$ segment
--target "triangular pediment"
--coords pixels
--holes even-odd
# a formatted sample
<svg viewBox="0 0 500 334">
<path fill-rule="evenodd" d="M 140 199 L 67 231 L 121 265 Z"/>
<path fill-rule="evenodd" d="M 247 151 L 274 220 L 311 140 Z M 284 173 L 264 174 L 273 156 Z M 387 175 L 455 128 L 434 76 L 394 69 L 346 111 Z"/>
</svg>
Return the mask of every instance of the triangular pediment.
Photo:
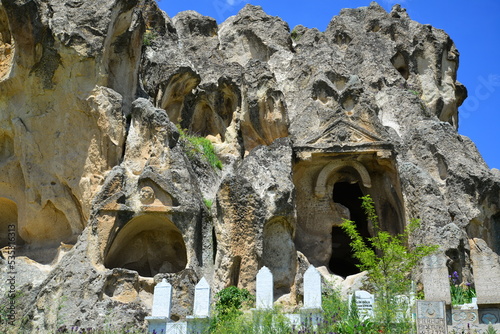
<svg viewBox="0 0 500 334">
<path fill-rule="evenodd" d="M 368 130 L 352 122 L 342 119 L 338 119 L 325 127 L 323 131 L 321 131 L 320 135 L 310 138 L 306 141 L 306 145 L 321 146 L 330 146 L 334 145 L 347 146 L 354 146 L 366 144 L 371 144 L 384 141 L 378 134 L 377 136 L 372 129 Z"/>
<path fill-rule="evenodd" d="M 166 191 L 152 179 L 148 177 L 140 179 L 138 186 L 139 196 L 141 203 L 145 206 L 172 207 L 174 201 L 171 195 Z"/>
</svg>

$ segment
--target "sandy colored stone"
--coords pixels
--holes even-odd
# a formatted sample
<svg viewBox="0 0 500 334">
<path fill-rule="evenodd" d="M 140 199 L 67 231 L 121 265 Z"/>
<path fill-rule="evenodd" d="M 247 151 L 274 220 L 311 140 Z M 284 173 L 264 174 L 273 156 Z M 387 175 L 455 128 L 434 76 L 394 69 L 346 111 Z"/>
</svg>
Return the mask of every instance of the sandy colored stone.
<svg viewBox="0 0 500 334">
<path fill-rule="evenodd" d="M 500 179 L 498 170 L 490 170 L 469 138 L 457 134 L 458 109 L 468 92 L 455 78 L 460 56 L 446 32 L 411 20 L 405 10 L 396 5 L 389 13 L 375 3 L 359 9 L 346 9 L 333 18 L 324 32 L 299 26 L 291 30 L 287 23 L 250 4 L 223 23 L 189 10 L 171 19 L 152 1 L 2 1 L 0 11 L 0 247 L 9 246 L 9 226 L 14 224 L 22 294 L 18 304 L 25 332 L 37 333 L 37 327 L 54 333 L 60 325 L 98 327 L 105 318 L 121 329 L 125 325 L 141 328 L 151 311 L 153 286 L 164 278 L 173 285 L 172 319 L 177 320 L 191 314 L 195 284 L 204 276 L 216 293 L 229 284 L 255 291 L 255 274 L 265 265 L 274 275 L 274 296 L 292 309 L 303 299 L 303 275 L 311 264 L 342 285 L 343 293 L 360 287 L 364 279 L 351 255 L 349 240 L 339 227 L 345 218 L 356 220 L 366 238 L 373 234 L 373 225 L 363 218 L 358 197 L 371 194 L 383 229 L 400 234 L 410 218 L 421 218 L 421 228 L 412 235 L 408 244 L 440 244 L 441 276 L 457 271 L 462 279 L 480 286 L 491 286 L 491 277 L 471 268 L 478 264 L 478 244 L 491 262 L 500 251 Z M 212 167 L 201 147 L 193 147 L 188 136 L 207 137 L 224 167 Z M 7 275 L 9 252 L 3 247 L 0 263 L 1 279 Z M 423 283 L 422 270 L 416 270 L 414 280 Z"/>
</svg>

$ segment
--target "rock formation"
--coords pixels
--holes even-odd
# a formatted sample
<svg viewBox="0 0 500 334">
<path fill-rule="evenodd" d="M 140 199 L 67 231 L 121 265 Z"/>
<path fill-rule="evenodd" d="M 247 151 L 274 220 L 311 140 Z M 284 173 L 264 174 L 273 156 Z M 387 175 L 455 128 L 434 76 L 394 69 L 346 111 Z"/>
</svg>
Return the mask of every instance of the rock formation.
<svg viewBox="0 0 500 334">
<path fill-rule="evenodd" d="M 16 226 L 16 325 L 28 332 L 52 332 L 63 324 L 98 328 L 104 324 L 144 326 L 144 317 L 150 313 L 154 283 L 165 277 L 174 287 L 174 319 L 190 315 L 194 286 L 203 275 L 217 291 L 230 284 L 254 290 L 256 273 L 265 264 L 275 276 L 275 295 L 297 304 L 301 295 L 300 278 L 309 263 L 342 277 L 358 273 L 346 237 L 339 227 L 343 217 L 356 220 L 363 235 L 373 233 L 359 206 L 360 195 L 371 194 L 383 228 L 398 234 L 410 218 L 420 218 L 423 224 L 410 243 L 439 244 L 448 261 L 448 268 L 473 283 L 469 239 L 482 239 L 494 253 L 500 254 L 500 172 L 489 169 L 470 140 L 458 134 L 458 108 L 466 97 L 466 89 L 455 79 L 460 56 L 449 36 L 441 30 L 412 21 L 399 5 L 389 13 L 375 3 L 365 8 L 342 10 L 324 32 L 299 26 L 290 31 L 287 23 L 250 4 L 218 26 L 215 20 L 187 10 L 171 19 L 153 1 L 1 0 L 0 9 L 0 237 L 2 278 L 9 276 L 9 226 Z M 203 151 L 189 142 L 189 135 L 209 138 L 223 167 L 212 167 Z M 1 299 L 9 302 L 8 285 L 1 283 Z"/>
</svg>

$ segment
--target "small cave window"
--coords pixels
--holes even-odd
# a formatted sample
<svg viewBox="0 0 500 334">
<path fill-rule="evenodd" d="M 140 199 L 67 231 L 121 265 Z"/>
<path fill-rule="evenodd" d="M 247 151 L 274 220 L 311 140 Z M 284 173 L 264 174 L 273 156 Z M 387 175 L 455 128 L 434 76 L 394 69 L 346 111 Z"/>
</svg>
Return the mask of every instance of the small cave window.
<svg viewBox="0 0 500 334">
<path fill-rule="evenodd" d="M 212 228 L 212 238 L 213 256 L 213 262 L 215 263 L 218 247 L 217 237 L 216 234 L 215 228 L 216 227 Z"/>
<path fill-rule="evenodd" d="M 360 198 L 363 194 L 358 183 L 339 182 L 334 185 L 332 200 L 346 207 L 350 213 L 350 220 L 354 221 L 361 236 L 367 238 L 371 236 L 368 225 L 368 220 L 361 205 L 362 201 Z M 353 257 L 352 251 L 350 245 L 351 240 L 346 233 L 342 230 L 340 226 L 333 226 L 332 231 L 332 255 L 329 264 L 330 270 L 334 273 L 344 277 L 355 274 L 360 272 L 356 266 L 359 262 Z"/>
<path fill-rule="evenodd" d="M 497 213 L 491 217 L 491 224 L 493 231 L 493 233 L 491 233 L 492 237 L 492 247 L 494 251 L 498 254 L 500 254 L 500 212 L 498 213 Z"/>
<path fill-rule="evenodd" d="M 144 215 L 132 219 L 119 231 L 112 243 L 106 255 L 104 263 L 107 268 L 124 268 L 137 271 L 141 276 L 148 277 L 152 277 L 159 273 L 175 273 L 185 269 L 187 262 L 187 258 L 186 247 L 181 232 L 171 221 L 164 217 L 156 215 Z"/>
<path fill-rule="evenodd" d="M 229 285 L 227 286 L 238 286 L 239 279 L 241 266 L 241 260 L 242 260 L 241 256 L 234 256 L 232 264 L 230 268 Z"/>
<path fill-rule="evenodd" d="M 409 77 L 410 72 L 409 71 L 409 67 L 407 62 L 405 58 L 401 53 L 397 53 L 391 60 L 392 64 L 406 81 Z"/>
</svg>

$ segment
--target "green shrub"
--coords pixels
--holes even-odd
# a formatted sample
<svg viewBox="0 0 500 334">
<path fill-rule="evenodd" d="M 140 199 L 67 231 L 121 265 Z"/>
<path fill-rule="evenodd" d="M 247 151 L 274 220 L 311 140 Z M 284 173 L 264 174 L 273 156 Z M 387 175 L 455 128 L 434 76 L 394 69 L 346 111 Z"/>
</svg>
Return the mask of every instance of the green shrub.
<svg viewBox="0 0 500 334">
<path fill-rule="evenodd" d="M 213 201 L 209 199 L 204 199 L 203 201 L 208 210 L 210 211 L 213 204 Z"/>
<path fill-rule="evenodd" d="M 143 45 L 146 46 L 151 46 L 153 40 L 157 38 L 158 36 L 156 32 L 151 30 L 148 30 L 144 33 L 143 38 Z"/>
<path fill-rule="evenodd" d="M 373 227 L 374 236 L 365 240 L 359 233 L 353 221 L 345 220 L 342 227 L 352 240 L 351 245 L 354 257 L 359 260 L 359 269 L 368 271 L 368 282 L 370 289 L 374 292 L 376 297 L 375 316 L 374 320 L 384 328 L 384 333 L 407 333 L 411 331 L 412 323 L 410 319 L 403 318 L 397 313 L 407 306 L 398 295 L 404 295 L 408 296 L 411 289 L 410 273 L 422 258 L 435 252 L 439 246 L 431 246 L 419 245 L 410 250 L 406 246 L 409 237 L 420 225 L 420 221 L 415 219 L 411 221 L 402 234 L 392 235 L 388 232 L 381 230 L 373 201 L 369 195 L 360 198 L 363 200 L 362 206 Z M 407 316 L 403 312 L 403 317 Z"/>
<path fill-rule="evenodd" d="M 248 290 L 244 289 L 240 289 L 234 286 L 230 286 L 219 291 L 216 295 L 217 300 L 215 306 L 216 317 L 223 317 L 229 314 L 234 313 L 241 314 L 240 309 L 245 306 L 248 306 L 254 302 L 255 298 Z"/>
<path fill-rule="evenodd" d="M 255 298 L 247 289 L 240 289 L 234 286 L 230 286 L 230 287 L 223 289 L 216 294 L 215 312 L 210 325 L 209 333 L 226 333 L 230 334 L 233 333 L 237 334 L 242 333 L 252 333 L 253 321 L 248 316 L 244 316 L 243 309 L 248 309 L 253 303 Z"/>
<path fill-rule="evenodd" d="M 490 323 L 488 326 L 486 333 L 487 334 L 497 334 L 497 332 L 494 328 L 492 324 Z"/>
<path fill-rule="evenodd" d="M 181 138 L 185 143 L 186 153 L 190 159 L 194 159 L 197 155 L 202 155 L 207 162 L 214 168 L 222 169 L 222 163 L 215 153 L 214 147 L 210 141 L 204 137 L 200 137 L 187 134 L 185 130 L 181 129 L 179 125 L 178 128 Z"/>
</svg>

